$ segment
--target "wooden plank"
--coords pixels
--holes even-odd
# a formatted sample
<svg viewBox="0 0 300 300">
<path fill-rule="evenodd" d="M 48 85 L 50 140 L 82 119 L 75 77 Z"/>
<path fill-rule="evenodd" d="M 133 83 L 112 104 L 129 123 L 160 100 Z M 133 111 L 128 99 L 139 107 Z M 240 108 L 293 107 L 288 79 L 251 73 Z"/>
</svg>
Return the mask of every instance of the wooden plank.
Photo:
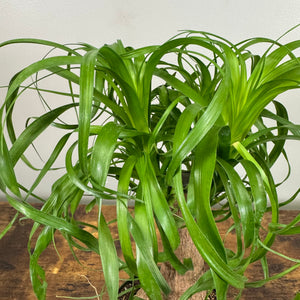
<svg viewBox="0 0 300 300">
<path fill-rule="evenodd" d="M 57 296 L 89 297 L 95 295 L 95 291 L 92 285 L 96 287 L 99 293 L 104 285 L 103 275 L 101 271 L 100 259 L 96 254 L 74 250 L 77 256 L 82 265 L 78 264 L 74 259 L 72 254 L 66 242 L 61 234 L 57 233 L 55 237 L 56 246 L 61 256 L 60 259 L 52 245 L 44 252 L 40 260 L 41 265 L 45 268 L 48 285 L 47 300 L 58 299 Z M 30 220 L 22 220 L 17 222 L 0 242 L 0 300 L 16 299 L 33 300 L 35 297 L 32 291 L 29 276 L 28 266 L 29 262 L 27 247 L 27 243 L 28 237 L 32 223 Z M 295 295 L 300 289 L 300 269 L 297 269 L 283 278 L 267 284 L 266 286 L 256 289 L 248 289 L 243 293 L 242 300 L 255 299 L 293 299 Z M 278 237 L 273 248 L 282 251 L 285 255 L 300 259 L 300 235 L 296 236 L 284 236 Z M 270 271 L 271 275 L 282 271 L 292 265 L 278 256 L 268 255 L 268 260 L 270 264 Z M 14 215 L 14 211 L 6 202 L 0 202 L 0 231 L 4 228 Z M 79 210 L 77 216 L 80 220 L 96 224 L 97 212 L 93 211 L 87 215 L 84 210 L 84 205 Z M 246 273 L 252 281 L 260 279 L 262 275 L 259 264 L 253 264 Z M 291 221 L 300 211 L 281 211 L 281 222 L 284 223 Z M 115 206 L 105 206 L 103 210 L 107 220 L 112 220 L 116 217 Z M 229 245 L 234 245 L 234 235 L 229 234 L 226 240 Z M 224 234 L 228 225 L 226 222 L 220 225 L 220 232 Z M 227 299 L 233 299 L 237 292 L 231 288 Z M 117 237 L 117 229 L 115 224 L 112 224 L 112 231 L 115 238 Z M 119 246 L 117 245 L 118 253 L 121 255 Z M 266 218 L 265 225 L 269 222 Z M 107 295 L 102 299 L 108 299 Z"/>
</svg>

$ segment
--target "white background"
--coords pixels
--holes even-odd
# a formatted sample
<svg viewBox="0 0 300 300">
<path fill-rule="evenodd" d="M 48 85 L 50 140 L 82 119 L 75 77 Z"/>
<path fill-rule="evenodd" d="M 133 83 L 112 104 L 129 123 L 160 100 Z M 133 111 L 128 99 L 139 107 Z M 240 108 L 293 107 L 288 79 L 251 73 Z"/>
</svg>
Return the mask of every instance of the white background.
<svg viewBox="0 0 300 300">
<path fill-rule="evenodd" d="M 276 39 L 287 30 L 300 22 L 300 0 L 218 0 L 188 0 L 182 1 L 172 0 L 87 0 L 83 1 L 75 0 L 70 1 L 58 0 L 47 1 L 37 0 L 0 0 L 0 42 L 10 39 L 22 37 L 41 38 L 63 43 L 80 42 L 86 42 L 98 47 L 106 43 L 112 43 L 119 39 L 126 45 L 137 47 L 161 43 L 184 29 L 191 29 L 209 31 L 225 37 L 233 42 L 237 42 L 250 37 L 264 36 Z M 5 48 L 0 48 L 0 85 L 6 85 L 11 77 L 19 70 L 35 60 L 41 58 L 45 51 L 32 46 L 12 46 Z M 299 142 L 289 143 L 288 151 L 293 167 L 292 179 L 279 191 L 280 200 L 288 199 L 300 184 Z M 300 92 L 296 91 L 280 98 L 290 111 L 290 119 L 300 124 Z M 24 168 L 20 166 L 17 174 L 18 178 L 22 178 L 25 184 L 33 180 L 33 175 L 24 172 Z M 39 189 L 43 196 L 47 196 L 54 178 L 50 179 Z M 280 164 L 275 168 L 275 178 L 282 178 L 285 166 Z M 300 28 L 288 35 L 286 41 L 300 39 Z M 44 143 L 45 152 L 51 143 L 51 135 Z M 3 102 L 4 89 L 0 90 L 0 106 Z M 28 104 L 24 100 L 24 111 L 28 109 Z M 295 206 L 300 209 L 299 198 Z M 35 107 L 29 107 L 34 111 Z"/>
</svg>

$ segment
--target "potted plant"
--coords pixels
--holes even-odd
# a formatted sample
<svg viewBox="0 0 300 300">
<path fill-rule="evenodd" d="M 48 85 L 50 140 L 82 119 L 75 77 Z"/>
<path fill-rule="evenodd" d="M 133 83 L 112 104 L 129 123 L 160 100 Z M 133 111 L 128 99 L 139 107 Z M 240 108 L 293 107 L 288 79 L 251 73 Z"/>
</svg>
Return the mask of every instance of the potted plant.
<svg viewBox="0 0 300 300">
<path fill-rule="evenodd" d="M 138 278 L 141 287 L 150 299 L 161 299 L 170 293 L 170 287 L 160 270 L 160 263 L 168 262 L 177 273 L 183 274 L 192 268 L 193 257 L 177 257 L 175 253 L 180 243 L 182 230 L 186 230 L 194 246 L 208 265 L 208 269 L 182 294 L 180 299 L 187 299 L 197 292 L 216 290 L 217 300 L 226 299 L 227 287 L 232 286 L 241 291 L 245 288 L 259 286 L 273 279 L 267 275 L 268 266 L 265 257 L 277 234 L 299 234 L 299 216 L 289 225 L 278 224 L 279 207 L 293 200 L 279 204 L 271 169 L 281 155 L 287 159 L 284 146 L 287 139 L 299 140 L 300 128 L 289 120 L 284 104 L 276 101 L 277 95 L 300 87 L 300 61 L 294 52 L 300 48 L 300 40 L 285 44 L 266 38 L 252 38 L 236 44 L 216 35 L 198 31 L 185 31 L 163 44 L 136 49 L 124 47 L 121 41 L 98 48 L 87 44 L 67 45 L 36 39 L 18 39 L 0 43 L 0 48 L 20 43 L 30 43 L 47 46 L 52 50 L 46 56 L 17 73 L 10 81 L 0 115 L 0 187 L 10 204 L 18 212 L 34 221 L 30 239 L 39 230 L 38 237 L 30 254 L 30 273 L 34 291 L 38 299 L 46 299 L 46 282 L 45 273 L 38 263 L 39 256 L 51 242 L 55 231 L 59 230 L 73 247 L 100 254 L 109 299 L 118 299 L 119 269 L 125 270 L 132 281 Z M 34 89 L 46 109 L 40 116 L 30 116 L 23 131 L 16 134 L 14 112 L 23 94 Z M 40 135 L 47 135 L 48 128 L 56 128 L 60 137 L 42 167 L 36 168 L 26 155 L 26 151 Z M 98 208 L 97 239 L 73 217 L 84 196 L 89 196 L 86 209 L 87 213 L 94 207 Z M 61 156 L 65 157 L 64 173 L 52 186 L 50 196 L 44 201 L 34 191 L 48 172 L 53 172 L 55 162 Z M 101 210 L 104 200 L 115 201 L 119 239 L 124 259 L 119 258 L 106 220 Z M 227 249 L 219 234 L 217 222 L 232 218 L 230 230 L 234 230 L 236 237 L 236 249 Z M 14 166 L 21 161 L 29 168 L 37 169 L 37 175 L 31 186 L 23 187 Z M 266 278 L 249 283 L 243 274 L 249 265 L 260 259 Z M 272 211 L 272 221 L 265 235 L 261 236 L 261 221 L 266 211 Z M 68 90 L 49 88 L 43 83 L 53 77 L 66 84 Z M 38 210 L 27 201 L 31 196 L 44 204 Z M 45 97 L 50 94 L 60 99 L 53 107 Z M 118 185 L 115 189 L 107 187 L 109 177 L 115 179 Z M 268 47 L 261 55 L 252 50 L 261 45 Z M 299 266 L 300 262 L 296 261 L 295 266 L 279 274 L 276 279 Z M 129 211 L 129 200 L 133 200 L 133 212 Z M 72 121 L 63 119 L 67 115 L 74 115 Z M 163 249 L 158 249 L 158 238 L 162 241 Z"/>
</svg>

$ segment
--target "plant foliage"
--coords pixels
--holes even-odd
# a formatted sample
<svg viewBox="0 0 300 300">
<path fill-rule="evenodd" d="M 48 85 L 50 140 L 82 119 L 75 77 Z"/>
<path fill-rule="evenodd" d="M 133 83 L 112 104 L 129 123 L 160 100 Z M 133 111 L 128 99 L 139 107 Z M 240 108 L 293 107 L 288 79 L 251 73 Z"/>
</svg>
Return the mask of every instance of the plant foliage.
<svg viewBox="0 0 300 300">
<path fill-rule="evenodd" d="M 163 44 L 136 49 L 124 46 L 121 41 L 98 48 L 87 44 L 65 45 L 37 39 L 15 39 L 0 44 L 0 48 L 20 43 L 30 43 L 49 47 L 49 54 L 20 71 L 11 79 L 0 112 L 0 188 L 15 209 L 35 222 L 29 239 L 30 259 L 30 273 L 34 291 L 38 299 L 45 299 L 47 285 L 44 271 L 38 264 L 39 257 L 52 241 L 54 232 L 58 230 L 65 236 L 70 246 L 99 254 L 110 299 L 118 299 L 119 269 L 125 270 L 131 279 L 137 277 L 150 299 L 162 299 L 162 295 L 170 293 L 170 288 L 159 270 L 158 263 L 167 260 L 181 274 L 190 268 L 186 261 L 179 261 L 174 252 L 180 242 L 180 227 L 186 226 L 194 244 L 210 268 L 199 280 L 182 295 L 181 299 L 187 299 L 197 291 L 217 289 L 217 299 L 225 299 L 229 285 L 241 290 L 249 286 L 259 286 L 271 280 L 265 258 L 278 234 L 299 234 L 299 216 L 289 224 L 278 224 L 279 204 L 276 191 L 278 184 L 274 182 L 271 170 L 278 158 L 283 157 L 288 161 L 284 146 L 287 140 L 300 140 L 300 127 L 290 122 L 284 105 L 276 100 L 278 95 L 300 87 L 299 39 L 285 44 L 266 38 L 252 38 L 236 44 L 213 34 L 197 31 L 184 31 Z M 14 114 L 24 95 L 35 90 L 45 110 L 38 116 L 30 116 L 23 131 L 17 132 Z M 41 135 L 46 135 L 52 127 L 57 131 L 59 137 L 49 156 L 40 168 L 33 165 L 26 152 Z M 101 210 L 104 200 L 116 202 L 118 233 L 124 260 L 118 258 L 114 241 L 108 224 Z M 80 202 L 87 197 L 87 213 L 95 206 L 98 210 L 97 228 L 98 238 L 94 237 L 74 216 Z M 64 157 L 64 174 L 53 184 L 50 196 L 44 201 L 34 192 L 48 172 L 53 172 L 59 157 Z M 236 238 L 236 249 L 227 249 L 218 231 L 217 222 L 231 218 Z M 25 188 L 14 169 L 19 162 L 36 171 L 36 178 L 31 186 Z M 266 278 L 260 281 L 250 283 L 244 275 L 249 264 L 260 260 Z M 265 236 L 261 236 L 261 221 L 267 210 L 272 212 L 272 221 Z M 67 85 L 67 90 L 49 88 L 43 83 L 54 77 Z M 29 196 L 43 202 L 40 210 L 28 203 Z M 111 178 L 116 179 L 117 187 L 113 189 L 106 186 Z M 38 228 L 40 232 L 34 246 L 32 239 Z M 182 177 L 189 173 L 189 184 L 184 184 Z M 164 250 L 158 249 L 158 239 L 162 239 Z M 74 115 L 73 121 L 63 120 L 66 115 Z M 133 213 L 129 211 L 130 200 L 134 200 Z M 55 95 L 56 102 L 52 103 L 46 97 Z M 265 49 L 261 55 L 256 52 L 257 47 Z M 288 272 L 299 266 L 299 260 Z M 296 197 L 297 193 L 285 205 Z"/>
</svg>

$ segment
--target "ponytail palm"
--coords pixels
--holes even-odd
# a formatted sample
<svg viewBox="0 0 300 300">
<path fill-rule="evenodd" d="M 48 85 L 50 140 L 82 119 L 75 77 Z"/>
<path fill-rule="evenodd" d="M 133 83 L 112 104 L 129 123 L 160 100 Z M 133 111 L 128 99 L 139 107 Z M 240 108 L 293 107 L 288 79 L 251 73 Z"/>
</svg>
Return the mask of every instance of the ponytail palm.
<svg viewBox="0 0 300 300">
<path fill-rule="evenodd" d="M 131 278 L 138 277 L 144 290 L 151 299 L 161 299 L 171 291 L 157 264 L 168 260 L 178 273 L 183 274 L 192 266 L 185 260 L 181 262 L 174 252 L 180 241 L 180 227 L 186 227 L 196 248 L 209 266 L 209 270 L 181 296 L 185 299 L 202 290 L 216 289 L 218 299 L 225 299 L 229 285 L 242 290 L 248 286 L 258 286 L 271 280 L 265 258 L 277 234 L 300 233 L 298 225 L 299 216 L 289 225 L 278 224 L 279 204 L 271 168 L 280 156 L 287 158 L 284 146 L 288 139 L 300 140 L 300 126 L 292 123 L 283 104 L 276 101 L 277 96 L 289 90 L 300 88 L 300 62 L 296 52 L 300 46 L 300 40 L 284 44 L 265 38 L 255 38 L 234 44 L 222 38 L 205 32 L 186 31 L 159 46 L 150 46 L 138 49 L 127 48 L 119 41 L 112 45 L 105 45 L 99 49 L 87 44 L 81 44 L 71 47 L 42 40 L 20 39 L 1 43 L 0 48 L 19 43 L 30 43 L 48 46 L 60 51 L 60 55 L 47 56 L 23 69 L 11 79 L 0 113 L 0 187 L 13 207 L 34 222 L 28 246 L 32 247 L 32 237 L 40 226 L 41 231 L 30 255 L 30 271 L 33 288 L 38 299 L 46 299 L 46 280 L 44 272 L 38 263 L 39 255 L 50 245 L 55 230 L 59 230 L 66 238 L 70 246 L 100 254 L 107 289 L 110 299 L 118 299 L 119 269 L 125 270 Z M 14 109 L 22 102 L 23 95 L 33 88 L 44 104 L 45 112 L 38 116 L 31 116 L 20 134 L 15 133 Z M 39 136 L 47 133 L 50 127 L 55 127 L 61 136 L 42 168 L 35 167 L 25 152 Z M 28 196 L 43 200 L 34 192 L 48 172 L 52 172 L 56 161 L 61 156 L 65 158 L 64 174 L 53 184 L 50 196 L 43 203 L 39 211 L 27 202 Z M 102 211 L 103 200 L 116 201 L 118 233 L 124 261 L 118 258 L 113 238 Z M 96 206 L 98 210 L 97 240 L 74 216 L 80 201 L 88 196 L 87 212 Z M 227 249 L 216 224 L 228 218 L 232 219 L 236 237 L 236 249 Z M 23 187 L 15 171 L 15 166 L 20 160 L 38 173 L 31 187 Z M 249 264 L 261 259 L 265 279 L 250 283 L 244 275 Z M 42 83 L 52 76 L 65 83 L 69 91 L 54 90 L 42 87 Z M 269 209 L 272 213 L 272 222 L 264 239 L 260 233 L 262 217 Z M 62 99 L 61 104 L 54 107 L 46 99 L 48 93 Z M 267 49 L 261 56 L 250 49 L 260 45 L 267 45 Z M 109 178 L 114 178 L 117 183 L 116 189 L 108 188 Z M 134 214 L 128 212 L 129 200 L 134 200 Z M 183 172 L 189 174 L 189 184 L 183 184 Z M 63 120 L 66 114 L 74 115 L 72 122 Z M 163 253 L 158 247 L 158 239 L 163 239 Z M 300 261 L 296 261 L 290 271 L 298 266 Z M 276 110 L 270 110 L 272 104 Z"/>
</svg>

